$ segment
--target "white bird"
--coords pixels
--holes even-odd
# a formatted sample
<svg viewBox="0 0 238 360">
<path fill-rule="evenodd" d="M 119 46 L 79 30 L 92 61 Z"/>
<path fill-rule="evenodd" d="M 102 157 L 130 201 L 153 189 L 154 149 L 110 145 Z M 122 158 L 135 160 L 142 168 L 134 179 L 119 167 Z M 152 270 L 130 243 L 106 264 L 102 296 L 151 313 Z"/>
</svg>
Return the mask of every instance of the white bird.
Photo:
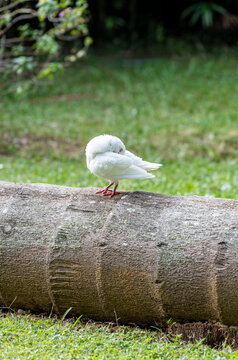
<svg viewBox="0 0 238 360">
<path fill-rule="evenodd" d="M 109 185 L 103 189 L 100 190 L 95 193 L 101 193 L 105 196 L 110 195 L 110 197 L 120 193 L 116 191 L 118 185 L 118 181 L 122 179 L 141 179 L 154 178 L 155 176 L 147 172 L 148 171 L 155 170 L 162 166 L 161 164 L 153 163 L 145 161 L 141 158 L 126 150 L 125 146 L 119 138 L 111 135 L 100 135 L 90 140 L 86 147 L 86 154 L 87 166 L 91 173 L 109 180 Z M 109 191 L 109 188 L 114 184 L 114 189 Z"/>
</svg>

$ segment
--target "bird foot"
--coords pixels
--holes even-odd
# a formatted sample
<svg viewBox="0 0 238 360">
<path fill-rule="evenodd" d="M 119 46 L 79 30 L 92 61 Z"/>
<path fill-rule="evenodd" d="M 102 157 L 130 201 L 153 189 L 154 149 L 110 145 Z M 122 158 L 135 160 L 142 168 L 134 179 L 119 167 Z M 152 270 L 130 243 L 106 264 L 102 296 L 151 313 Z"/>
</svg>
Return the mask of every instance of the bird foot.
<svg viewBox="0 0 238 360">
<path fill-rule="evenodd" d="M 103 193 L 103 196 L 110 196 L 111 199 L 114 195 L 118 195 L 122 193 L 120 192 L 109 190 L 109 192 Z"/>
<path fill-rule="evenodd" d="M 105 189 L 101 189 L 97 191 L 96 190 L 96 194 L 102 193 L 106 190 Z"/>
<path fill-rule="evenodd" d="M 102 193 L 103 194 L 108 193 L 106 192 L 111 191 L 113 190 L 109 190 L 106 188 L 102 189 L 101 189 L 96 192 L 96 194 Z"/>
<path fill-rule="evenodd" d="M 109 187 L 110 187 L 115 183 L 111 182 L 106 188 L 98 190 L 96 193 L 96 194 L 101 193 L 102 193 L 103 196 L 107 196 L 114 197 L 112 196 L 116 195 L 121 193 L 116 191 L 118 184 L 118 182 L 115 186 L 113 190 L 109 189 Z"/>
</svg>

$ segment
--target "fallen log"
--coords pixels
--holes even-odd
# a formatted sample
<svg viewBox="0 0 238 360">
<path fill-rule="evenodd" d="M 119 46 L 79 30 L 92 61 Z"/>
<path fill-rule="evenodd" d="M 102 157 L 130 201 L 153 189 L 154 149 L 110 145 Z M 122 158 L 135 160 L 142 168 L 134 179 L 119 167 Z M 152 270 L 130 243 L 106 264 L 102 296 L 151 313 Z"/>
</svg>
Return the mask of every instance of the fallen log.
<svg viewBox="0 0 238 360">
<path fill-rule="evenodd" d="M 169 319 L 180 323 L 207 322 L 238 326 L 238 200 L 233 200 L 191 196 L 182 197 L 140 192 L 123 193 L 111 199 L 100 195 L 95 195 L 95 189 L 83 189 L 43 184 L 21 184 L 0 182 L 0 306 L 28 309 L 37 312 L 55 312 L 61 315 L 72 306 L 71 315 L 82 314 L 96 320 L 112 320 L 119 319 L 123 323 L 164 326 Z"/>
</svg>

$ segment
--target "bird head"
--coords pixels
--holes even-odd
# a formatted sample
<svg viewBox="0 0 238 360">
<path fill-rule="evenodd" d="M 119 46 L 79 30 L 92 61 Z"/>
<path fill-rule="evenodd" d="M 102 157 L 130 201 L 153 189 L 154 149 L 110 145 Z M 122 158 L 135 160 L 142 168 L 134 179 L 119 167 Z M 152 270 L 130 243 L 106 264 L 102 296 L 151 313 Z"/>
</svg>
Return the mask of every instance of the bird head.
<svg viewBox="0 0 238 360">
<path fill-rule="evenodd" d="M 87 159 L 91 158 L 91 159 L 98 154 L 108 152 L 112 152 L 120 154 L 124 154 L 126 149 L 125 150 L 125 146 L 121 140 L 117 137 L 110 135 L 101 135 L 91 139 L 86 148 L 86 153 Z"/>
</svg>

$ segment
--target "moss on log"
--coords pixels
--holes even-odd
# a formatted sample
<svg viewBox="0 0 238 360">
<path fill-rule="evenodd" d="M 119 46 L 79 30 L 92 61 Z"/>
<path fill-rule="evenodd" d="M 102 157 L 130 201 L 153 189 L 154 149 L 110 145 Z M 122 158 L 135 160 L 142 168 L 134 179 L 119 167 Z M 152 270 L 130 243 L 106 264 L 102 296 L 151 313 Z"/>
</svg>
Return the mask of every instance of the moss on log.
<svg viewBox="0 0 238 360">
<path fill-rule="evenodd" d="M 164 326 L 169 318 L 180 323 L 199 322 L 217 322 L 224 325 L 238 326 L 238 201 L 234 200 L 189 196 L 185 197 L 171 196 L 141 192 L 124 193 L 111 199 L 94 194 L 95 189 L 82 189 L 42 184 L 21 184 L 0 182 L 0 306 L 9 306 L 15 298 L 14 307 L 37 311 L 50 312 L 53 306 L 55 313 L 62 314 L 71 306 L 71 315 L 82 314 L 97 320 L 115 320 L 115 315 L 124 323 Z"/>
</svg>

